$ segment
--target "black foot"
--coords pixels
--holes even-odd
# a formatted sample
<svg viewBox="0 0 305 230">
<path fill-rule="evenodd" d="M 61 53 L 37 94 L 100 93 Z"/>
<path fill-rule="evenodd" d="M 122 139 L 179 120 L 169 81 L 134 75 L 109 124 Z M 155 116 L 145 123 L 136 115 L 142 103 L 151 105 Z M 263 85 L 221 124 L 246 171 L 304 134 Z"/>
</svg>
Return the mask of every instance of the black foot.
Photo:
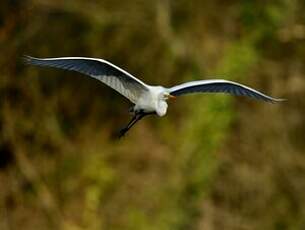
<svg viewBox="0 0 305 230">
<path fill-rule="evenodd" d="M 121 138 L 124 136 L 129 129 L 128 128 L 124 128 L 120 130 L 119 133 L 118 137 Z"/>
</svg>

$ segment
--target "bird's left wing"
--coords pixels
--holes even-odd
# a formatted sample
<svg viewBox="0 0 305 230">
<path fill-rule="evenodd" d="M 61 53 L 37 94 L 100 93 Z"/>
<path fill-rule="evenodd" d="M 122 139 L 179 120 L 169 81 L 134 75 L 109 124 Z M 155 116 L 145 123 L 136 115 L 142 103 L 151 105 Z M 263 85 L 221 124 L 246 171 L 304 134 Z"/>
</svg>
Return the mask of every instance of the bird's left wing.
<svg viewBox="0 0 305 230">
<path fill-rule="evenodd" d="M 270 102 L 277 102 L 285 100 L 283 99 L 279 99 L 268 96 L 258 91 L 244 85 L 235 82 L 224 80 L 220 80 L 216 79 L 214 80 L 202 80 L 189 82 L 185 83 L 172 87 L 168 89 L 169 93 L 174 96 L 179 96 L 184 94 L 201 92 L 216 93 L 226 93 L 238 96 L 246 96 L 265 101 Z"/>
<path fill-rule="evenodd" d="M 27 64 L 57 68 L 79 72 L 94 78 L 102 82 L 115 90 L 130 100 L 131 102 L 136 103 L 141 94 L 149 90 L 148 89 L 147 85 L 124 70 L 105 60 L 101 59 L 90 58 L 80 57 L 72 57 L 50 58 L 36 58 L 28 56 L 25 56 L 24 59 Z"/>
</svg>

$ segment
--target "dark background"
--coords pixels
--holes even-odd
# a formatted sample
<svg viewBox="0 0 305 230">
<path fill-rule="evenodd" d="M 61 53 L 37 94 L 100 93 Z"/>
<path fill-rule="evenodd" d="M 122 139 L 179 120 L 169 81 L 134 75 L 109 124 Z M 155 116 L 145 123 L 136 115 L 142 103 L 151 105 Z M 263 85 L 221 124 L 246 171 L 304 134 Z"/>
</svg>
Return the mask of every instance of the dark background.
<svg viewBox="0 0 305 230">
<path fill-rule="evenodd" d="M 0 230 L 26 229 L 63 229 L 67 230 L 98 229 L 141 229 L 145 230 L 190 229 L 233 229 L 305 229 L 305 99 L 305 2 L 300 0 L 240 1 L 229 0 L 201 1 L 180 0 L 174 1 L 153 1 L 109 0 L 105 1 L 3 0 L 0 7 Z M 114 133 L 129 120 L 128 109 L 130 105 L 126 99 L 97 81 L 72 72 L 26 66 L 20 61 L 23 54 L 39 57 L 84 56 L 104 58 L 127 70 L 147 83 L 168 86 L 190 80 L 221 78 L 238 81 L 274 96 L 287 98 L 286 103 L 270 104 L 243 98 L 224 95 L 192 95 L 179 98 L 170 104 L 167 116 L 163 118 L 149 117 L 138 123 L 123 140 L 114 139 Z"/>
</svg>

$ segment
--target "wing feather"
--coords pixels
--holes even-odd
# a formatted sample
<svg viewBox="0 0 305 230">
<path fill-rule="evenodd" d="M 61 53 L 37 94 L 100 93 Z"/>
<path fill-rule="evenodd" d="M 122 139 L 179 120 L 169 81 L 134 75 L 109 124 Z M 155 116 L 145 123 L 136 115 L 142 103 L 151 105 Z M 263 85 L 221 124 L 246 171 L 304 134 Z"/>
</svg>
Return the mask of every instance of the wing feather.
<svg viewBox="0 0 305 230">
<path fill-rule="evenodd" d="M 136 103 L 139 97 L 144 93 L 148 91 L 147 85 L 124 70 L 105 60 L 101 59 L 90 58 L 80 57 L 72 57 L 50 58 L 36 58 L 28 56 L 25 56 L 24 59 L 27 64 L 35 65 L 40 66 L 51 67 L 73 71 L 75 71 L 87 75 L 100 81 L 112 88 L 127 98 L 134 103 Z"/>
<path fill-rule="evenodd" d="M 194 81 L 185 83 L 172 87 L 168 89 L 169 93 L 174 96 L 178 96 L 191 93 L 200 93 L 198 92 L 206 93 L 213 92 L 226 93 L 238 96 L 247 96 L 255 99 L 262 100 L 268 102 L 277 102 L 285 100 L 283 99 L 279 99 L 271 97 L 256 90 L 241 84 L 232 81 L 222 80 L 208 80 Z"/>
</svg>

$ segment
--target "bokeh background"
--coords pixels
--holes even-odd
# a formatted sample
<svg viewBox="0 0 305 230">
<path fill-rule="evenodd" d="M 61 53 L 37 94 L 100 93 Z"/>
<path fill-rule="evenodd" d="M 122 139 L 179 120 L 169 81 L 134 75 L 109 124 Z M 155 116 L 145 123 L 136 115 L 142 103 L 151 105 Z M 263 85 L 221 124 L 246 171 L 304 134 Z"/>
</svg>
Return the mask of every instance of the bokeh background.
<svg viewBox="0 0 305 230">
<path fill-rule="evenodd" d="M 120 1 L 116 0 L 85 1 L 77 0 L 2 0 L 0 7 L 0 222 L 0 230 L 37 229 L 89 230 L 94 229 L 159 230 L 278 229 L 305 229 L 305 13 L 305 2 L 301 0 L 272 0 L 268 1 L 230 0 L 201 1 L 193 0 Z M 25 66 L 20 59 L 24 54 L 40 57 L 83 56 L 104 58 L 127 70 L 147 83 L 168 86 L 186 81 L 215 77 L 238 81 L 274 96 L 288 98 L 286 103 L 270 104 L 224 95 L 193 95 L 182 97 L 170 104 L 168 114 L 165 118 L 149 117 L 141 121 L 120 141 L 114 135 L 130 118 L 128 112 L 130 105 L 126 99 L 95 80 L 72 72 Z"/>
</svg>

